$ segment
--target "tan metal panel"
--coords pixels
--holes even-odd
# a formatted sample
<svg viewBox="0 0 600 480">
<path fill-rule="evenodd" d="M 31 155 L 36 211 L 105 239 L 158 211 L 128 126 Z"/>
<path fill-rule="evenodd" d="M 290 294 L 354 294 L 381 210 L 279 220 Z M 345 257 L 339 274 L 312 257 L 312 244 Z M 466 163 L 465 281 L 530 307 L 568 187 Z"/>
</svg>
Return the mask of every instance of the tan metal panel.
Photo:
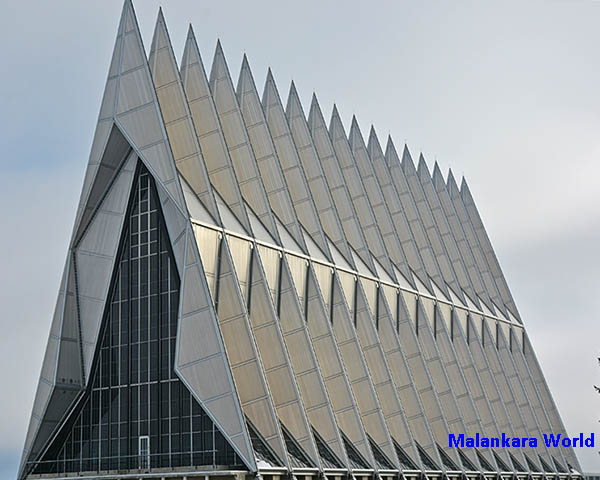
<svg viewBox="0 0 600 480">
<path fill-rule="evenodd" d="M 308 329 L 322 376 L 324 380 L 339 429 L 343 432 L 371 466 L 375 464 L 362 422 L 350 386 L 349 381 L 337 348 L 329 317 L 329 307 L 323 301 L 323 295 L 317 281 L 316 272 L 318 265 L 313 263 L 309 269 L 308 284 L 308 314 L 307 321 Z M 331 275 L 329 279 L 326 285 L 331 285 Z"/>
<path fill-rule="evenodd" d="M 286 182 L 278 156 L 262 108 L 259 97 L 246 55 L 244 55 L 236 92 L 240 108 L 252 149 L 254 153 L 270 206 L 291 236 L 306 254 L 306 247 L 303 234 L 297 218 L 290 194 L 290 187 Z"/>
<path fill-rule="evenodd" d="M 273 403 L 279 419 L 317 467 L 320 463 L 318 455 L 306 416 L 305 410 L 294 377 L 289 356 L 283 338 L 274 303 L 279 298 L 279 282 L 275 280 L 279 277 L 281 257 L 280 252 L 259 246 L 252 257 L 252 282 L 250 286 L 251 297 L 250 299 L 249 316 L 259 355 L 261 359 Z M 277 277 L 272 279 L 275 284 L 275 290 L 268 286 L 267 278 L 271 269 Z M 268 265 L 267 262 L 272 262 L 276 265 Z"/>
<path fill-rule="evenodd" d="M 333 268 L 317 263 L 312 263 L 312 267 L 318 286 L 326 307 L 327 311 L 329 312 L 331 301 L 331 292 L 332 286 Z"/>
<path fill-rule="evenodd" d="M 240 289 L 244 298 L 247 303 L 248 282 L 249 276 L 250 254 L 253 246 L 249 241 L 231 235 L 227 235 L 227 239 L 229 246 L 233 264 L 235 268 Z"/>
<path fill-rule="evenodd" d="M 287 103 L 286 114 L 291 134 L 303 169 L 305 173 L 307 181 L 323 230 L 348 262 L 353 265 L 352 255 L 347 243 L 340 219 L 337 213 L 333 197 L 333 191 L 329 188 L 317 150 L 312 138 L 309 127 L 296 89 L 292 81 Z"/>
<path fill-rule="evenodd" d="M 199 252 L 201 256 L 204 270 L 212 297 L 214 302 L 216 298 L 215 294 L 216 282 L 216 277 L 218 261 L 218 253 L 222 234 L 212 229 L 195 225 L 194 226 L 194 233 Z"/>
<path fill-rule="evenodd" d="M 361 277 L 361 285 L 364 291 L 364 294 L 370 309 L 370 314 L 375 318 L 377 314 L 378 292 L 379 286 L 375 281 L 366 279 Z"/>
<path fill-rule="evenodd" d="M 366 293 L 362 287 L 366 282 L 375 283 L 362 278 L 358 290 L 358 306 L 356 331 L 380 405 L 390 435 L 417 464 L 419 463 L 419 456 L 416 450 L 404 413 L 403 405 L 398 392 L 399 389 L 392 374 L 393 364 L 397 367 L 404 366 L 404 373 L 409 374 L 400 348 L 388 354 L 384 351 L 381 335 L 390 334 L 396 336 L 395 327 L 396 321 L 393 317 L 388 304 L 384 295 L 379 295 L 376 289 L 373 293 L 375 303 L 372 308 L 378 316 L 376 320 L 377 330 L 375 326 L 375 322 L 366 306 Z M 408 383 L 412 388 L 412 381 L 408 375 L 398 375 L 403 387 Z M 397 302 L 397 293 L 391 297 Z"/>
<path fill-rule="evenodd" d="M 498 387 L 491 372 L 480 342 L 475 341 L 468 345 L 466 340 L 466 330 L 458 320 L 457 309 L 454 308 L 452 320 L 452 339 L 458 359 L 466 376 L 471 372 L 471 366 L 475 370 L 476 376 L 466 377 L 468 382 L 482 422 L 488 431 L 497 431 L 490 436 L 499 436 L 502 432 L 510 436 L 514 436 L 514 431 L 506 409 L 498 391 Z M 512 466 L 507 449 L 499 448 L 494 450 L 507 466 Z M 522 456 L 520 449 L 516 449 L 517 455 Z M 483 395 L 479 396 L 481 391 Z"/>
<path fill-rule="evenodd" d="M 280 251 L 260 245 L 257 245 L 257 249 L 260 255 L 265 274 L 265 278 L 273 301 L 276 306 L 277 301 L 279 286 L 280 264 L 282 255 Z"/>
<path fill-rule="evenodd" d="M 505 407 L 514 431 L 518 437 L 528 437 L 528 431 L 524 420 L 521 414 L 521 409 L 518 405 L 508 376 L 500 357 L 497 347 L 490 342 L 483 344 L 483 349 L 486 359 L 489 363 L 490 370 L 494 379 L 498 386 L 498 390 L 502 399 L 502 402 Z M 526 462 L 522 453 L 534 453 L 529 449 L 524 447 L 523 452 L 519 452 L 517 457 L 522 465 L 526 467 Z M 475 348 L 471 346 L 480 342 L 470 342 L 471 350 Z M 473 324 L 470 317 L 469 325 Z"/>
<path fill-rule="evenodd" d="M 233 85 L 220 43 L 218 43 L 216 49 L 210 76 L 210 86 L 223 134 L 239 186 L 243 196 L 272 237 L 280 244 L 279 234 L 267 196 L 247 133 L 236 97 Z"/>
<path fill-rule="evenodd" d="M 435 335 L 439 356 L 442 362 L 454 397 L 458 406 L 459 412 L 464 424 L 465 432 L 472 437 L 479 433 L 491 437 L 495 436 L 499 433 L 496 428 L 492 428 L 493 422 L 483 394 L 468 354 L 468 350 L 464 349 L 460 359 L 454 348 L 454 344 L 450 338 L 450 332 L 447 326 L 447 321 L 437 303 L 435 313 Z M 481 447 L 479 451 L 493 466 L 494 462 L 490 449 Z M 489 414 L 484 425 L 481 420 L 481 413 Z M 481 400 L 482 412 L 477 409 L 476 400 Z M 477 460 L 477 455 L 473 456 Z"/>
<path fill-rule="evenodd" d="M 217 314 L 238 394 L 243 411 L 276 453 L 281 461 L 287 466 L 287 455 L 274 406 L 271 399 L 264 372 L 257 350 L 249 319 L 239 286 L 227 239 L 223 244 L 221 252 L 219 275 L 219 300 Z"/>
<path fill-rule="evenodd" d="M 520 332 L 519 329 L 513 328 L 513 334 L 516 339 L 513 340 L 524 353 L 524 357 L 541 397 L 544 408 L 548 415 L 552 432 L 561 433 L 566 436 L 566 431 L 559 414 L 540 367 L 531 344 L 524 331 Z M 581 468 L 574 452 L 573 448 L 562 448 L 563 455 L 566 460 L 580 472 Z"/>
<path fill-rule="evenodd" d="M 376 363 L 381 357 L 373 361 L 370 373 L 368 368 L 344 297 L 340 283 L 337 278 L 334 280 L 332 318 L 333 332 L 350 384 L 360 414 L 366 431 L 396 468 L 399 468 L 399 463 L 377 396 L 373 382 L 378 383 L 388 381 L 385 363 Z M 363 328 L 367 322 L 373 325 L 362 288 L 358 289 L 356 321 Z M 369 332 L 363 331 L 363 336 L 369 346 L 378 345 L 376 334 L 372 328 Z M 366 350 L 368 345 L 362 346 Z"/>
<path fill-rule="evenodd" d="M 187 38 L 181 68 L 181 77 L 198 141 L 203 153 L 210 181 L 246 231 L 246 233 L 251 233 L 250 223 L 243 202 L 237 179 L 229 156 L 204 68 L 195 37 L 191 26 Z"/>
<path fill-rule="evenodd" d="M 304 310 L 304 308 L 306 297 L 306 288 L 307 276 L 308 262 L 306 259 L 289 254 L 285 254 L 286 261 L 288 266 L 291 278 L 302 310 Z"/>
</svg>

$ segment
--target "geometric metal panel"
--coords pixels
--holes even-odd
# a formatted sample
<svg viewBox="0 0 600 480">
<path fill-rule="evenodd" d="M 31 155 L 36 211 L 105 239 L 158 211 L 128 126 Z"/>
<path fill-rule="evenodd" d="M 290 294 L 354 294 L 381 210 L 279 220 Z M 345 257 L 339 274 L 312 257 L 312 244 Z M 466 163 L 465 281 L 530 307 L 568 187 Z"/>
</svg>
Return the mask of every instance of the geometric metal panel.
<svg viewBox="0 0 600 480">
<path fill-rule="evenodd" d="M 278 91 L 270 69 L 269 68 L 263 94 L 262 106 L 277 155 L 280 161 L 283 174 L 286 179 L 287 186 L 299 221 L 306 230 L 309 236 L 318 246 L 329 260 L 331 257 L 327 240 L 321 226 L 316 207 L 311 195 L 305 173 L 300 160 L 299 155 L 295 147 L 292 136 Z"/>
<path fill-rule="evenodd" d="M 361 227 L 348 186 L 359 186 L 357 185 L 347 185 L 330 135 L 315 94 L 313 94 L 308 120 L 311 135 L 321 164 L 334 201 L 336 209 L 344 231 L 347 241 L 353 248 L 372 273 L 377 271 L 367 246 L 365 235 Z"/>
<path fill-rule="evenodd" d="M 347 437 L 353 445 L 367 461 L 372 469 L 375 464 L 368 442 L 366 432 L 353 395 L 348 377 L 333 334 L 331 322 L 332 308 L 328 300 L 325 304 L 323 298 L 331 298 L 334 275 L 333 271 L 329 271 L 328 279 L 318 282 L 313 268 L 308 268 L 307 295 L 307 318 L 308 328 L 318 361 L 328 392 L 332 408 L 336 417 L 337 423 L 343 437 Z"/>
<path fill-rule="evenodd" d="M 278 157 L 266 120 L 250 67 L 246 55 L 244 55 L 236 92 L 237 98 L 253 152 L 255 157 L 271 208 L 298 245 L 306 252 L 306 246 L 303 234 L 297 219 L 290 194 L 290 186 L 286 183 L 280 159 Z"/>
<path fill-rule="evenodd" d="M 236 92 L 219 42 L 208 81 L 191 27 L 179 69 L 160 9 L 148 62 L 131 2 L 125 0 L 84 181 L 23 455 L 21 471 L 28 460 L 55 462 L 47 468 L 75 472 L 84 467 L 74 434 L 77 425 L 96 425 L 76 413 L 86 402 L 97 358 L 108 359 L 99 343 L 104 319 L 116 319 L 110 286 L 129 258 L 116 264 L 122 232 L 130 232 L 132 245 L 151 245 L 154 228 L 146 228 L 162 211 L 171 262 L 153 272 L 169 270 L 176 289 L 167 288 L 169 300 L 139 313 L 149 320 L 157 312 L 178 326 L 169 346 L 177 388 L 204 426 L 193 426 L 194 432 L 210 432 L 216 439 L 190 439 L 188 432 L 179 432 L 185 445 L 214 445 L 216 450 L 201 457 L 225 463 L 252 473 L 295 476 L 398 475 L 414 478 L 425 471 L 432 477 L 508 473 L 543 475 L 569 474 L 579 479 L 577 458 L 572 448 L 460 448 L 448 446 L 448 434 L 534 436 L 549 432 L 566 433 L 466 182 L 459 189 L 451 172 L 445 181 L 436 163 L 431 176 L 422 156 L 416 169 L 406 146 L 400 161 L 390 137 L 384 154 L 372 126 L 367 145 L 354 117 L 348 139 L 335 105 L 328 129 L 314 93 L 308 119 L 292 82 L 285 112 L 269 68 L 261 102 L 245 55 Z M 146 167 L 153 186 L 152 209 L 145 210 L 144 186 L 129 200 L 135 171 Z M 140 445 L 152 456 L 158 437 L 153 432 Z M 128 209 L 140 224 L 137 232 L 124 220 Z M 177 474 L 210 474 L 204 465 Z M 137 451 L 138 446 L 114 446 L 109 452 Z M 150 457 L 138 466 L 158 467 Z M 126 285 L 143 284 L 142 278 L 131 278 Z"/>
<path fill-rule="evenodd" d="M 246 232 L 251 234 L 251 228 L 240 190 L 238 181 L 226 146 L 207 78 L 193 30 L 190 26 L 185 46 L 181 67 L 181 75 L 187 101 L 191 114 L 195 131 L 206 165 L 211 184 L 220 195 L 235 217 L 242 225 Z"/>
<path fill-rule="evenodd" d="M 167 133 L 177 169 L 187 181 L 194 192 L 216 222 L 220 224 L 220 217 L 204 161 L 192 121 L 189 105 L 186 99 L 180 74 L 177 65 L 162 11 L 160 8 L 156 24 L 149 57 L 149 62 L 158 100 L 160 105 Z"/>
<path fill-rule="evenodd" d="M 271 236 L 280 244 L 279 234 L 275 222 L 272 210 L 267 199 L 267 194 L 259 172 L 259 169 L 242 116 L 230 74 L 220 42 L 218 40 L 216 48 L 210 75 L 210 87 L 225 140 L 242 195 Z"/>
</svg>

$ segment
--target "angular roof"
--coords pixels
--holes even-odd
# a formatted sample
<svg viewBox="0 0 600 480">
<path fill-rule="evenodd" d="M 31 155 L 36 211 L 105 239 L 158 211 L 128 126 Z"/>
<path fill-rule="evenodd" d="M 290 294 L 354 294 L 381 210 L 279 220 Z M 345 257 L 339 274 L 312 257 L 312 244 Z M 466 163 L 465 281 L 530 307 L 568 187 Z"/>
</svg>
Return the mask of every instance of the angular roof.
<svg viewBox="0 0 600 480">
<path fill-rule="evenodd" d="M 171 320 L 176 327 L 172 370 L 185 391 L 215 428 L 249 473 L 309 475 L 418 475 L 423 472 L 436 476 L 511 469 L 554 475 L 568 467 L 574 476 L 579 466 L 572 448 L 477 448 L 448 445 L 449 434 L 537 436 L 566 432 L 465 179 L 459 188 L 451 172 L 445 181 L 437 163 L 431 173 L 422 154 L 416 168 L 406 145 L 400 158 L 390 137 L 384 153 L 372 126 L 366 144 L 355 117 L 347 134 L 336 105 L 328 128 L 315 94 L 307 117 L 293 82 L 284 108 L 270 68 L 261 99 L 245 54 L 236 89 L 219 41 L 208 78 L 193 31 L 189 29 L 181 66 L 176 61 L 163 13 L 160 9 L 150 51 L 146 57 L 131 0 L 125 1 L 117 36 L 24 449 L 19 478 L 38 472 L 42 461 L 51 457 L 93 386 L 98 367 L 97 358 L 116 286 L 125 233 L 142 238 L 129 229 L 133 206 L 146 202 L 134 187 L 142 167 L 152 177 L 169 254 L 180 282 Z M 158 267 L 127 277 L 128 282 L 160 283 Z M 211 472 L 190 460 L 179 472 Z M 240 468 L 214 455 L 214 468 Z"/>
</svg>

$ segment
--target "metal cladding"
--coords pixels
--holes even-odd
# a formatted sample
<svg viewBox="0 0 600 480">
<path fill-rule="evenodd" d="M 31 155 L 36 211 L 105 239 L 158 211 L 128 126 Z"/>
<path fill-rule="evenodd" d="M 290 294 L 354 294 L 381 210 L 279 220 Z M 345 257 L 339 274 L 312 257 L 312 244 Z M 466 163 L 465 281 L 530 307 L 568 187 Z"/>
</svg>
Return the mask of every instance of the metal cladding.
<svg viewBox="0 0 600 480">
<path fill-rule="evenodd" d="M 347 134 L 336 105 L 328 127 L 314 94 L 307 117 L 293 83 L 285 107 L 270 69 L 261 99 L 245 54 L 236 89 L 219 41 L 208 77 L 191 26 L 181 64 L 177 64 L 162 11 L 158 16 L 150 52 L 146 56 L 131 1 L 125 2 L 22 458 L 19 478 L 195 476 L 232 475 L 358 477 L 580 478 L 578 461 L 571 447 L 544 445 L 543 434 L 567 435 L 465 179 L 459 188 L 451 172 L 445 180 L 437 164 L 431 174 L 421 154 L 416 168 L 406 145 L 400 158 L 390 137 L 384 151 L 372 126 L 366 143 L 355 117 Z M 539 446 L 450 445 L 449 435 L 472 437 L 537 437 Z M 152 264 L 154 240 L 166 262 Z M 144 362 L 150 365 L 146 381 L 141 381 Z M 159 287 L 173 295 L 146 293 Z M 148 209 L 150 226 L 139 220 Z M 141 336 L 147 335 L 150 347 L 143 349 Z"/>
</svg>

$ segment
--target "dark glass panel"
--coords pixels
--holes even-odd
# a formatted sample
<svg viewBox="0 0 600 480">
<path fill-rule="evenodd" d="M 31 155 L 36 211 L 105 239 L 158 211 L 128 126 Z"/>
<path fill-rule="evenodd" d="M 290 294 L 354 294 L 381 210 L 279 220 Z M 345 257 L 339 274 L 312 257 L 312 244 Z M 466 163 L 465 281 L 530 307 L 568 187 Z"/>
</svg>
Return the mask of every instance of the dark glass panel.
<svg viewBox="0 0 600 480">
<path fill-rule="evenodd" d="M 120 257 L 118 261 L 96 357 L 88 388 L 39 462 L 33 465 L 33 473 L 66 473 L 139 468 L 140 463 L 139 452 L 139 436 L 148 435 L 150 440 L 150 464 L 152 468 L 204 466 L 242 467 L 243 463 L 200 406 L 174 373 L 173 366 L 176 341 L 179 292 L 179 279 L 162 213 L 157 208 L 159 204 L 154 181 L 145 168 L 141 165 L 133 188 L 128 220 L 124 229 Z"/>
</svg>

